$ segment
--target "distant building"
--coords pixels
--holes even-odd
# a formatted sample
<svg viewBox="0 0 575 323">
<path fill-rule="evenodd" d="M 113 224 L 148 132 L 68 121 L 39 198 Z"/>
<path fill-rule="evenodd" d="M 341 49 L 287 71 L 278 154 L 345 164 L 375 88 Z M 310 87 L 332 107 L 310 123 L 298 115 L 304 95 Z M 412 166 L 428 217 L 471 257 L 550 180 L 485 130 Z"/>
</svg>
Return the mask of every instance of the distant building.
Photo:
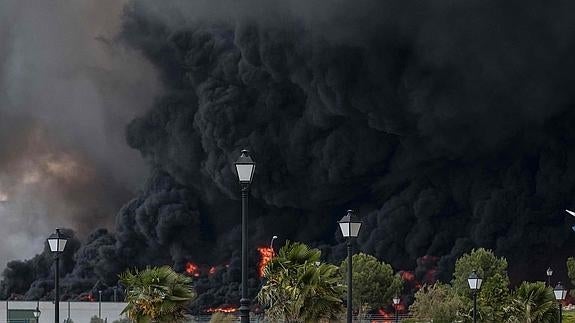
<svg viewBox="0 0 575 323">
<path fill-rule="evenodd" d="M 60 302 L 60 323 L 66 322 L 65 320 L 69 318 L 75 323 L 90 323 L 91 318 L 100 315 L 101 319 L 108 323 L 112 323 L 115 320 L 126 317 L 120 314 L 125 307 L 127 303 L 104 302 L 100 303 L 96 302 Z M 0 303 L 0 322 L 17 323 L 54 323 L 54 304 L 49 301 L 36 302 L 34 301 L 4 301 Z M 38 307 L 40 311 L 40 316 L 38 321 L 35 320 L 33 311 Z"/>
</svg>

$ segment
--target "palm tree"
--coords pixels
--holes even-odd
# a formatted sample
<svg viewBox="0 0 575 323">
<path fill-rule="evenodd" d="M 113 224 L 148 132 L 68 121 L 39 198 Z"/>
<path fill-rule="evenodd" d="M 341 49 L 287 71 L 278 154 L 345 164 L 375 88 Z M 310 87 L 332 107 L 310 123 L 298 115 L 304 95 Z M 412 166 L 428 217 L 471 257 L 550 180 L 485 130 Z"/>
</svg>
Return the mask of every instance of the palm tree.
<svg viewBox="0 0 575 323">
<path fill-rule="evenodd" d="M 192 278 L 176 272 L 168 266 L 161 267 L 147 268 L 141 271 L 135 270 L 134 272 L 128 271 L 120 275 L 120 280 L 126 287 L 126 301 L 128 304 L 121 314 L 127 313 L 128 317 L 137 323 L 177 323 L 184 322 L 186 317 L 186 305 L 196 296 L 191 287 Z"/>
<path fill-rule="evenodd" d="M 508 317 L 507 322 L 512 323 L 552 323 L 558 321 L 558 310 L 556 301 L 552 290 L 546 287 L 543 282 L 537 282 L 533 283 L 527 282 L 523 282 L 512 295 L 511 304 L 504 309 Z"/>
<path fill-rule="evenodd" d="M 311 249 L 304 244 L 287 242 L 285 246 L 281 248 L 277 256 L 270 261 L 264 270 L 264 276 L 267 280 L 257 296 L 259 302 L 268 308 L 265 314 L 273 321 L 284 321 L 289 323 L 310 322 L 318 322 L 323 319 L 333 320 L 337 319 L 343 308 L 342 297 L 346 288 L 341 284 L 339 268 L 330 264 L 320 263 L 321 252 L 317 249 Z"/>
</svg>

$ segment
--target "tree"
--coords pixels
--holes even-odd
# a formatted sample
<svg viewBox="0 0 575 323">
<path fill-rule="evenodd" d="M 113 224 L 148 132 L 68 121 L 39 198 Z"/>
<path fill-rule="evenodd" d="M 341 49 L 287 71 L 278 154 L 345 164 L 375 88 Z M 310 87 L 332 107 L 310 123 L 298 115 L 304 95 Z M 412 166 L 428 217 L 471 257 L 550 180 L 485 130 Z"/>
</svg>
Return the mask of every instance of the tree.
<svg viewBox="0 0 575 323">
<path fill-rule="evenodd" d="M 321 252 L 317 249 L 311 249 L 304 244 L 287 242 L 285 246 L 280 249 L 277 256 L 272 259 L 264 269 L 264 275 L 266 282 L 258 294 L 257 298 L 260 303 L 267 307 L 266 315 L 271 321 L 300 322 L 318 322 L 323 319 L 336 320 L 343 309 L 341 297 L 344 293 L 344 287 L 341 283 L 338 267 L 330 264 L 320 263 Z"/>
<path fill-rule="evenodd" d="M 568 272 L 568 276 L 570 280 L 572 285 L 575 285 L 575 258 L 571 257 L 569 257 L 566 263 Z M 574 295 L 575 290 L 573 290 L 572 289 L 571 294 Z"/>
<path fill-rule="evenodd" d="M 510 303 L 505 309 L 507 316 L 507 322 L 512 323 L 550 323 L 557 322 L 559 317 L 559 313 L 552 289 L 545 286 L 545 282 L 537 282 L 533 283 L 527 282 L 523 282 L 513 294 Z"/>
<path fill-rule="evenodd" d="M 382 307 L 390 304 L 393 297 L 399 293 L 402 286 L 402 279 L 397 275 L 395 275 L 392 267 L 386 263 L 380 262 L 375 257 L 362 253 L 353 255 L 352 267 L 353 292 L 352 296 L 353 306 L 358 312 L 359 317 L 368 310 Z M 348 262 L 346 258 L 340 265 L 340 272 L 342 276 L 344 284 L 347 271 Z"/>
<path fill-rule="evenodd" d="M 464 302 L 461 297 L 454 292 L 449 284 L 436 283 L 430 286 L 425 286 L 418 291 L 415 295 L 415 300 L 409 309 L 414 318 L 419 321 L 426 321 L 431 319 L 433 322 L 442 323 L 449 323 L 457 321 L 460 317 L 464 308 Z"/>
<path fill-rule="evenodd" d="M 148 268 L 142 271 L 135 270 L 134 272 L 128 271 L 120 275 L 120 280 L 126 287 L 126 300 L 128 304 L 121 314 L 127 313 L 128 317 L 137 323 L 146 323 L 150 322 L 159 323 L 175 323 L 184 322 L 186 314 L 186 305 L 196 296 L 191 287 L 191 278 L 185 275 L 177 273 L 168 266 L 160 267 Z"/>
<path fill-rule="evenodd" d="M 90 323 L 104 323 L 104 320 L 95 315 L 91 317 Z"/>
<path fill-rule="evenodd" d="M 507 263 L 506 259 L 496 257 L 492 251 L 481 248 L 472 250 L 471 253 L 464 255 L 457 260 L 452 285 L 456 293 L 464 298 L 465 305 L 469 314 L 472 310 L 472 295 L 468 285 L 467 279 L 473 271 L 484 280 L 478 295 L 478 309 L 479 315 L 484 321 L 499 322 L 503 321 L 504 314 L 504 309 L 508 302 L 509 298 L 509 279 L 507 273 Z"/>
</svg>

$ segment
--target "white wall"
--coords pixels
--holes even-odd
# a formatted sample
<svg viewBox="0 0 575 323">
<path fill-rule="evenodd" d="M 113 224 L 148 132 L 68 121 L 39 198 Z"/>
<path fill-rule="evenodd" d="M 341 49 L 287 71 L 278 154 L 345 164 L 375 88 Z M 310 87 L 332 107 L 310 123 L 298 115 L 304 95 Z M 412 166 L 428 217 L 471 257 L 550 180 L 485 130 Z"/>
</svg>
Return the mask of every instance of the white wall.
<svg viewBox="0 0 575 323">
<path fill-rule="evenodd" d="M 68 316 L 68 309 L 70 309 L 70 318 L 76 323 L 89 323 L 92 316 L 98 315 L 99 302 L 65 302 L 60 302 L 60 323 L 64 321 Z M 24 309 L 33 310 L 37 307 L 37 302 L 23 301 L 0 301 L 0 322 L 7 322 L 8 309 Z M 112 323 L 113 321 L 125 316 L 119 315 L 126 305 L 126 303 L 101 302 L 101 319 L 107 318 L 107 323 Z M 41 312 L 39 323 L 54 323 L 54 304 L 51 301 L 39 303 L 39 308 Z"/>
</svg>

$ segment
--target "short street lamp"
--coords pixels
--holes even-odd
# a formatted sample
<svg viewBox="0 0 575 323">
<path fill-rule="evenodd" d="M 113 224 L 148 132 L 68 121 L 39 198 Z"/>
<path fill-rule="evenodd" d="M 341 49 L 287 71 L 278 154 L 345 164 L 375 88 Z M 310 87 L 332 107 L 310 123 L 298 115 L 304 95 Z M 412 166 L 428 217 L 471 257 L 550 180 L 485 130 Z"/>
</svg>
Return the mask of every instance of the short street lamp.
<svg viewBox="0 0 575 323">
<path fill-rule="evenodd" d="M 562 302 L 566 297 L 567 291 L 560 282 L 559 282 L 554 289 L 554 293 L 555 297 L 559 304 L 559 323 L 563 322 L 562 321 Z"/>
<path fill-rule="evenodd" d="M 346 215 L 342 219 L 338 221 L 343 237 L 347 238 L 347 261 L 348 259 L 347 282 L 348 287 L 347 290 L 347 322 L 352 323 L 352 240 L 350 239 L 357 237 L 362 224 L 360 220 L 357 219 L 352 210 L 348 210 Z"/>
<path fill-rule="evenodd" d="M 55 312 L 55 322 L 60 322 L 59 319 L 59 259 L 65 248 L 67 241 L 67 239 L 60 233 L 60 229 L 56 229 L 56 232 L 51 235 L 47 240 L 51 251 L 54 255 L 55 259 Z"/>
<path fill-rule="evenodd" d="M 249 323 L 250 301 L 248 298 L 247 288 L 248 258 L 247 260 L 248 246 L 248 199 L 249 187 L 252 181 L 255 168 L 255 163 L 249 155 L 248 150 L 242 150 L 241 155 L 235 163 L 236 172 L 237 174 L 241 189 L 242 211 L 242 273 L 241 296 L 239 312 L 240 310 L 240 323 Z"/>
<path fill-rule="evenodd" d="M 395 314 L 395 322 L 397 323 L 399 322 L 398 309 L 398 305 L 400 304 L 400 300 L 399 296 L 395 296 L 393 299 L 394 308 Z"/>
<path fill-rule="evenodd" d="M 36 323 L 38 323 L 40 315 L 41 315 L 41 311 L 39 309 L 39 302 L 37 302 L 37 306 L 35 310 L 33 310 L 33 315 L 36 320 Z"/>
<path fill-rule="evenodd" d="M 476 323 L 477 321 L 477 294 L 481 288 L 482 280 L 481 278 L 477 276 L 477 275 L 474 270 L 468 278 L 468 284 L 472 292 L 473 298 L 473 322 Z"/>
<path fill-rule="evenodd" d="M 553 273 L 553 270 L 549 267 L 546 271 L 548 286 L 551 286 L 550 280 Z"/>
</svg>

